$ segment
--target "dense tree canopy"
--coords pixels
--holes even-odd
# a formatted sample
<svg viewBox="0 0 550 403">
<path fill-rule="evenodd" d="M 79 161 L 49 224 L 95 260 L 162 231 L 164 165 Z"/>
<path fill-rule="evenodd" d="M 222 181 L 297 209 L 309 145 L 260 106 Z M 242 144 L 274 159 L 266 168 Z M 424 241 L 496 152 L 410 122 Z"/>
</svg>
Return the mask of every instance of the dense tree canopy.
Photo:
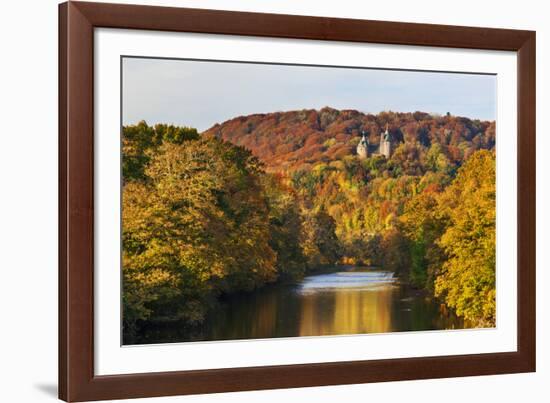
<svg viewBox="0 0 550 403">
<path fill-rule="evenodd" d="M 289 277 L 304 275 L 305 259 L 301 247 L 301 217 L 292 194 L 283 190 L 277 179 L 265 177 L 260 162 L 246 149 L 213 139 L 191 139 L 181 142 L 166 139 L 148 150 L 148 158 L 140 175 L 127 178 L 123 192 L 123 235 L 124 319 L 127 326 L 133 326 L 136 321 L 153 318 L 157 320 L 181 319 L 190 323 L 201 321 L 212 297 L 220 293 L 252 289 L 276 280 L 280 274 Z"/>
<path fill-rule="evenodd" d="M 124 321 L 128 329 L 145 320 L 183 320 L 188 324 L 199 323 L 220 294 L 251 290 L 271 282 L 295 280 L 320 267 L 341 264 L 379 265 L 393 271 L 410 286 L 427 290 L 473 326 L 493 326 L 495 322 L 495 122 L 483 122 L 452 116 L 434 116 L 420 112 L 410 113 L 385 112 L 375 115 L 325 108 L 320 111 L 309 110 L 240 117 L 214 127 L 201 135 L 194 129 L 163 125 L 149 126 L 144 122 L 123 129 L 123 233 Z M 376 143 L 382 126 L 387 124 L 390 129 L 393 151 L 391 157 L 373 156 L 361 161 L 354 152 L 360 130 L 368 130 L 371 142 Z"/>
<path fill-rule="evenodd" d="M 289 171 L 313 168 L 318 162 L 330 163 L 354 154 L 362 132 L 366 132 L 370 144 L 379 145 L 380 135 L 387 125 L 394 144 L 398 149 L 393 158 L 399 162 L 397 168 L 410 175 L 419 174 L 418 169 L 427 169 L 424 151 L 430 149 L 432 144 L 437 144 L 435 151 L 439 150 L 451 164 L 459 163 L 470 156 L 476 149 L 492 149 L 495 143 L 495 123 L 470 119 L 451 115 L 441 116 L 418 112 L 411 113 L 383 112 L 376 115 L 363 113 L 356 110 L 337 110 L 326 106 L 320 110 L 308 109 L 293 111 L 241 116 L 214 126 L 206 131 L 203 135 L 216 137 L 247 148 L 256 156 L 266 163 L 268 170 Z M 429 163 L 444 163 L 444 159 L 437 162 L 433 160 Z"/>
</svg>

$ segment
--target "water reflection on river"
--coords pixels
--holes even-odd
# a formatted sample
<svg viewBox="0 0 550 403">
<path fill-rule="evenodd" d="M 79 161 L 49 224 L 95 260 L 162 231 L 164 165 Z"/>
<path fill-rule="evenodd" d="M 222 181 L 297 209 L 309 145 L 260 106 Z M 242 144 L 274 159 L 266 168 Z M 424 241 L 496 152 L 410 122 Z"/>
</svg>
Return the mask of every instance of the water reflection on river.
<svg viewBox="0 0 550 403">
<path fill-rule="evenodd" d="M 374 333 L 461 328 L 462 324 L 455 318 L 442 314 L 436 302 L 414 291 L 400 285 L 390 272 L 365 268 L 351 268 L 337 273 L 312 275 L 297 284 L 280 284 L 266 287 L 253 293 L 232 296 L 223 300 L 218 309 L 210 315 L 201 327 L 191 330 L 177 324 L 171 324 L 144 329 L 136 343 L 156 343 L 188 341 L 241 339 Z"/>
<path fill-rule="evenodd" d="M 301 294 L 302 302 L 299 335 L 304 336 L 339 334 L 349 334 L 383 332 L 391 331 L 391 306 L 393 302 L 392 294 L 396 291 L 395 280 L 392 273 L 375 271 L 371 272 L 351 271 L 313 276 L 306 278 L 298 292 Z"/>
</svg>

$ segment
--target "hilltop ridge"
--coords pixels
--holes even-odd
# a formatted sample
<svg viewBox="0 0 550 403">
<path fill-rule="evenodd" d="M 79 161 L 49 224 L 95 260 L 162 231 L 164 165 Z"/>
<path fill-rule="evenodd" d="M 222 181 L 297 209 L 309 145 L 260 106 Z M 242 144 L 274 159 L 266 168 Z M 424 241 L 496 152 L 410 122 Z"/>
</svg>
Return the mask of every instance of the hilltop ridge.
<svg viewBox="0 0 550 403">
<path fill-rule="evenodd" d="M 388 126 L 394 149 L 401 144 L 409 143 L 428 148 L 434 143 L 441 145 L 444 152 L 451 161 L 459 162 L 478 149 L 493 149 L 495 142 L 495 122 L 477 120 L 449 115 L 441 116 L 420 112 L 382 112 L 376 115 L 364 113 L 356 110 L 339 110 L 327 107 L 318 110 L 312 109 L 256 114 L 237 117 L 216 125 L 205 131 L 203 135 L 216 137 L 251 150 L 253 154 L 262 160 L 270 171 L 307 169 L 320 162 L 328 163 L 354 154 L 362 132 L 367 132 L 370 145 L 377 146 L 380 140 L 380 133 Z"/>
</svg>

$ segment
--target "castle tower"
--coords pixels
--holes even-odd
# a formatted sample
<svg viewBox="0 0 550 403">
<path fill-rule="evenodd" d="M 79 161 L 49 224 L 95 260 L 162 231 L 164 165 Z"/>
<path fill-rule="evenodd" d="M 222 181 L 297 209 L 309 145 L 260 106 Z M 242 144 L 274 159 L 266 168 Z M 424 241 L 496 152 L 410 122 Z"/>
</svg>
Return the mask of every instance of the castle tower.
<svg viewBox="0 0 550 403">
<path fill-rule="evenodd" d="M 360 159 L 366 159 L 368 156 L 368 139 L 366 138 L 366 134 L 363 130 L 362 133 L 362 137 L 358 145 L 357 146 L 357 154 Z"/>
<path fill-rule="evenodd" d="M 391 154 L 391 142 L 390 135 L 388 129 L 388 124 L 386 124 L 386 128 L 384 132 L 381 134 L 379 150 L 380 154 L 385 156 L 388 160 L 390 158 Z"/>
</svg>

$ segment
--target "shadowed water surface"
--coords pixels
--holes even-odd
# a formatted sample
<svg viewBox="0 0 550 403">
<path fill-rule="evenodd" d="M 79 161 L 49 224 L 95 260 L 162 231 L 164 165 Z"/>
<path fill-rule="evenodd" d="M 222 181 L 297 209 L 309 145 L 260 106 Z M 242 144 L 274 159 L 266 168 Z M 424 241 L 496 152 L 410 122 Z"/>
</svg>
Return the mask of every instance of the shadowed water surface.
<svg viewBox="0 0 550 403">
<path fill-rule="evenodd" d="M 455 317 L 440 313 L 440 304 L 422 294 L 401 285 L 391 272 L 361 268 L 349 268 L 335 273 L 312 275 L 295 284 L 278 284 L 266 287 L 251 293 L 235 295 L 224 298 L 217 309 L 208 316 L 202 326 L 191 329 L 175 323 L 151 326 L 142 330 L 133 344 L 242 339 L 375 333 L 448 329 L 464 327 Z"/>
</svg>

